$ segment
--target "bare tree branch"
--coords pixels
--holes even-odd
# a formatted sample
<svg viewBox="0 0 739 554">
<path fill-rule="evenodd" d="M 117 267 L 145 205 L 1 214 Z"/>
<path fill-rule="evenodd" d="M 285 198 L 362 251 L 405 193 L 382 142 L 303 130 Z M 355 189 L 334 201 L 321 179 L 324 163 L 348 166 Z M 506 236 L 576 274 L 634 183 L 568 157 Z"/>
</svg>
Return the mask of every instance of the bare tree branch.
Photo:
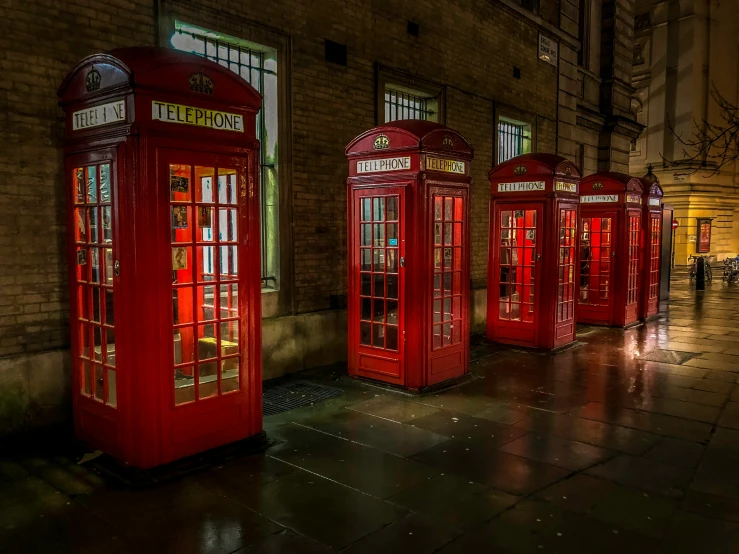
<svg viewBox="0 0 739 554">
<path fill-rule="evenodd" d="M 735 162 L 739 159 L 739 107 L 723 96 L 712 81 L 710 93 L 711 97 L 720 109 L 720 123 L 712 123 L 704 119 L 698 121 L 693 117 L 693 131 L 687 136 L 676 131 L 675 123 L 667 117 L 667 128 L 674 138 L 676 144 L 680 145 L 681 159 L 667 159 L 664 155 L 660 154 L 665 168 L 670 167 L 684 169 L 691 175 L 701 171 L 711 170 L 705 177 L 715 176 L 725 165 Z"/>
</svg>

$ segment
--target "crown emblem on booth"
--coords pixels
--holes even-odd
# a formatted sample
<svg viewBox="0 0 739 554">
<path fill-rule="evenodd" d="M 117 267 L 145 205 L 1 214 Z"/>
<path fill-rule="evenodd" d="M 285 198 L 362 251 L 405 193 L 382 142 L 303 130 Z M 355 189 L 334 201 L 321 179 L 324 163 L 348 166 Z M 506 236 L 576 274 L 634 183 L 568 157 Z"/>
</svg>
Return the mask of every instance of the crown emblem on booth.
<svg viewBox="0 0 739 554">
<path fill-rule="evenodd" d="M 91 92 L 95 91 L 99 89 L 101 84 L 101 75 L 94 67 L 87 73 L 86 80 L 86 88 L 87 92 Z"/>
<path fill-rule="evenodd" d="M 442 146 L 446 149 L 451 151 L 454 147 L 454 143 L 453 139 L 449 136 L 445 136 L 442 142 Z"/>
<path fill-rule="evenodd" d="M 525 174 L 527 170 L 525 166 L 521 165 L 514 167 L 514 174 L 517 175 L 521 175 Z"/>
<path fill-rule="evenodd" d="M 603 188 L 603 183 L 601 182 L 595 182 L 592 187 L 594 191 L 595 190 L 602 190 Z"/>
<path fill-rule="evenodd" d="M 213 81 L 201 71 L 200 72 L 191 74 L 188 80 L 190 91 L 206 94 L 212 94 L 214 87 Z"/>
<path fill-rule="evenodd" d="M 388 138 L 385 134 L 380 134 L 375 138 L 374 143 L 374 149 L 378 150 L 388 148 L 390 143 Z"/>
</svg>

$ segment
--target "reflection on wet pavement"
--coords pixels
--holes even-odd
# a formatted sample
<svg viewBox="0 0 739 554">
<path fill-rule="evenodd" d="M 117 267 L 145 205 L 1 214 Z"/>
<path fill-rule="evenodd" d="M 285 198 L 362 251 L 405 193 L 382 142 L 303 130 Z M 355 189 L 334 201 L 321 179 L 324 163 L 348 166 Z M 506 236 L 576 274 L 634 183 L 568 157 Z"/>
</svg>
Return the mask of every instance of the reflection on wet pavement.
<svg viewBox="0 0 739 554">
<path fill-rule="evenodd" d="M 304 377 L 343 388 L 343 395 L 322 403 L 265 418 L 265 429 L 278 442 L 263 454 L 243 457 L 169 483 L 142 490 L 128 490 L 101 478 L 54 448 L 0 453 L 0 551 L 4 553 L 267 553 L 390 553 L 551 552 L 574 553 L 645 552 L 654 553 L 739 552 L 739 291 L 714 282 L 699 301 L 684 282 L 674 281 L 670 305 L 663 305 L 660 319 L 628 330 L 585 327 L 579 339 L 584 345 L 554 356 L 476 343 L 471 382 L 430 396 L 405 396 L 346 379 L 335 380 L 335 371 L 312 371 Z"/>
</svg>

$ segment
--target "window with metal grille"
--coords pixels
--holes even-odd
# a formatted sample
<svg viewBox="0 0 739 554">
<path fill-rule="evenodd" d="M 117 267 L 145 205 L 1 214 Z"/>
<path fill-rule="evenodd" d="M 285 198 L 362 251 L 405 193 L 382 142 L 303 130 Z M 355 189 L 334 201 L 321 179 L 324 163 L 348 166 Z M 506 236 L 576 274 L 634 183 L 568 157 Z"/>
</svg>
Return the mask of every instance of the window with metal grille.
<svg viewBox="0 0 739 554">
<path fill-rule="evenodd" d="M 425 96 L 420 93 L 402 91 L 388 86 L 385 89 L 385 122 L 408 119 L 415 119 L 433 121 L 438 121 L 438 97 Z"/>
<path fill-rule="evenodd" d="M 277 52 L 273 49 L 176 21 L 171 43 L 175 49 L 203 56 L 229 69 L 243 78 L 262 95 L 262 108 L 257 116 L 257 139 L 261 142 L 260 155 L 261 251 L 262 255 L 261 270 L 263 288 L 278 289 L 278 205 L 278 167 L 277 163 L 278 141 L 278 115 Z"/>
<path fill-rule="evenodd" d="M 498 164 L 517 156 L 530 152 L 531 140 L 530 125 L 523 123 L 514 122 L 509 120 L 500 119 L 498 123 Z"/>
</svg>

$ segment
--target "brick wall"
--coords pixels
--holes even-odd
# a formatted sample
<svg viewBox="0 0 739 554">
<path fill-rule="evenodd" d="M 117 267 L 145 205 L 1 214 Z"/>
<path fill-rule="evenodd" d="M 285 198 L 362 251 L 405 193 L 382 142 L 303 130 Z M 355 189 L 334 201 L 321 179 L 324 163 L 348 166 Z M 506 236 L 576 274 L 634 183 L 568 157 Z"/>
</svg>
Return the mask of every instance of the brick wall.
<svg viewBox="0 0 739 554">
<path fill-rule="evenodd" d="M 536 114 L 538 151 L 554 151 L 559 129 L 559 152 L 571 156 L 572 137 L 586 138 L 574 124 L 570 87 L 573 50 L 561 43 L 560 72 L 536 59 L 537 27 L 499 5 L 481 0 L 453 10 L 444 1 L 404 2 L 322 2 L 320 9 L 306 9 L 304 0 L 270 3 L 224 1 L 161 2 L 160 11 L 194 24 L 256 41 L 273 32 L 288 38 L 292 61 L 288 70 L 293 93 L 291 105 L 293 241 L 292 254 L 295 270 L 292 277 L 297 313 L 330 308 L 332 296 L 345 294 L 345 162 L 342 148 L 354 136 L 375 123 L 375 63 L 379 63 L 447 86 L 447 123 L 465 133 L 476 148 L 472 217 L 472 279 L 476 286 L 484 286 L 487 248 L 487 217 L 485 175 L 493 160 L 493 106 L 498 103 Z M 84 55 L 117 47 L 154 43 L 163 26 L 156 23 L 153 2 L 86 2 L 80 1 L 6 8 L 4 21 L 10 24 L 2 40 L 1 67 L 7 76 L 0 91 L 3 150 L 0 154 L 0 176 L 7 192 L 0 206 L 6 216 L 0 224 L 0 246 L 10 261 L 0 269 L 1 298 L 0 355 L 49 349 L 66 343 L 66 322 L 63 205 L 60 146 L 63 133 L 54 91 L 67 70 Z M 324 38 L 348 44 L 348 67 L 331 64 L 322 59 Z M 543 1 L 539 12 L 546 21 L 555 22 L 560 3 Z M 408 19 L 420 23 L 420 37 L 412 37 L 405 32 Z M 575 15 L 570 2 L 564 5 L 568 23 Z M 521 79 L 511 77 L 514 65 L 521 70 Z M 34 39 L 44 34 L 55 38 L 40 42 Z M 588 156 L 595 145 L 587 138 Z"/>
<path fill-rule="evenodd" d="M 0 253 L 5 261 L 0 267 L 0 357 L 64 347 L 68 342 L 63 176 L 61 170 L 62 114 L 56 103 L 56 90 L 67 71 L 85 55 L 118 47 L 156 44 L 163 27 L 155 18 L 157 12 L 250 40 L 279 35 L 286 39 L 292 61 L 288 71 L 292 89 L 292 253 L 295 270 L 292 279 L 297 313 L 331 308 L 331 297 L 346 293 L 345 160 L 342 149 L 353 137 L 375 124 L 375 63 L 447 86 L 447 122 L 467 136 L 475 148 L 472 220 L 472 279 L 479 286 L 484 285 L 487 259 L 487 172 L 492 162 L 495 102 L 537 114 L 539 151 L 555 150 L 557 87 L 557 69 L 536 59 L 538 28 L 497 3 L 479 0 L 453 5 L 443 0 L 373 1 L 347 0 L 262 2 L 237 0 L 160 2 L 157 10 L 153 0 L 73 0 L 16 2 L 0 9 L 4 28 L 0 34 L 0 145 L 0 180 L 4 193 L 0 202 Z M 348 45 L 347 68 L 324 61 L 324 38 Z M 558 1 L 542 0 L 542 12 L 553 17 Z M 406 33 L 408 19 L 421 25 L 418 39 Z M 512 78 L 513 65 L 521 69 L 521 79 Z M 281 226 L 287 232 L 291 223 L 284 220 Z"/>
<path fill-rule="evenodd" d="M 293 90 L 292 115 L 293 177 L 292 184 L 294 283 L 295 306 L 298 313 L 332 308 L 332 296 L 346 294 L 346 161 L 342 149 L 355 136 L 376 124 L 375 63 L 447 86 L 447 124 L 465 134 L 475 147 L 473 207 L 472 282 L 484 287 L 487 259 L 487 201 L 484 183 L 492 162 L 493 102 L 500 102 L 538 114 L 552 122 L 556 119 L 556 70 L 536 58 L 538 31 L 534 26 L 488 0 L 478 0 L 452 9 L 444 0 L 404 1 L 323 1 L 320 8 L 305 10 L 301 0 L 266 6 L 261 2 L 237 2 L 225 0 L 214 2 L 165 2 L 169 16 L 246 39 L 259 34 L 262 25 L 268 25 L 276 32 L 289 37 L 292 50 L 291 78 Z M 324 61 L 324 38 L 348 45 L 348 63 L 345 68 Z M 538 140 L 553 152 L 555 125 L 545 125 Z M 421 34 L 416 38 L 407 34 L 407 20 L 418 22 Z M 513 66 L 521 68 L 521 79 L 512 78 Z"/>
<path fill-rule="evenodd" d="M 122 46 L 153 44 L 155 39 L 154 7 L 151 1 L 137 0 L 59 0 L 3 3 L 0 10 L 0 168 L 0 257 L 3 261 L 0 265 L 0 357 L 57 348 L 68 344 L 65 213 L 61 147 L 63 134 L 62 113 L 57 105 L 56 90 L 68 70 L 86 55 Z"/>
<path fill-rule="evenodd" d="M 492 104 L 489 100 L 451 88 L 447 97 L 447 124 L 464 135 L 475 146 L 475 156 L 472 166 L 472 181 L 470 203 L 471 276 L 474 288 L 484 287 L 487 271 L 488 255 L 489 209 L 490 185 L 486 175 L 494 162 L 493 151 L 493 113 Z"/>
</svg>

